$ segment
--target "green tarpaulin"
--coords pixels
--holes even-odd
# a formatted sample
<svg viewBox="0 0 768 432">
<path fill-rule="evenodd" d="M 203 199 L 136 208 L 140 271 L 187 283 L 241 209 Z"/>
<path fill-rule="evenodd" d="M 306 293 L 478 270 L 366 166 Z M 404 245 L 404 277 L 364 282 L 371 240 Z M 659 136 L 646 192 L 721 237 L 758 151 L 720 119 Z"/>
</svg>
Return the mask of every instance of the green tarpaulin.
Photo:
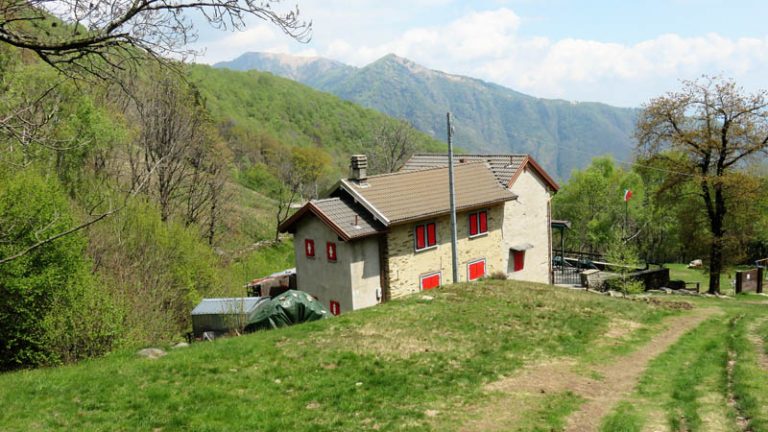
<svg viewBox="0 0 768 432">
<path fill-rule="evenodd" d="M 290 290 L 273 298 L 260 298 L 254 297 L 238 298 L 204 299 L 192 312 L 193 333 L 195 337 L 202 337 L 204 332 L 210 332 L 214 335 L 226 334 L 234 330 L 247 332 L 257 330 L 283 327 L 299 323 L 321 319 L 331 316 L 328 310 L 320 303 L 307 293 L 300 291 Z"/>
<path fill-rule="evenodd" d="M 290 290 L 258 306 L 257 313 L 249 320 L 249 324 L 246 327 L 246 331 L 283 327 L 299 323 L 321 319 L 329 317 L 330 313 L 323 305 L 308 294 L 304 292 L 295 290 Z"/>
</svg>

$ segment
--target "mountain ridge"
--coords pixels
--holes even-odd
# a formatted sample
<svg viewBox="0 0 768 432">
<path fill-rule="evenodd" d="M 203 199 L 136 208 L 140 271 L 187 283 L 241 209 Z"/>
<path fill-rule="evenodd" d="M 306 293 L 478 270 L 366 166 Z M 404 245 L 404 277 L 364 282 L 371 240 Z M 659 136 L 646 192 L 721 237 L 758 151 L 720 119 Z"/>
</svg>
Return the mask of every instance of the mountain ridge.
<svg viewBox="0 0 768 432">
<path fill-rule="evenodd" d="M 360 68 L 320 57 L 296 60 L 294 56 L 256 53 L 247 53 L 230 62 L 217 63 L 214 67 L 242 70 L 256 69 L 291 79 L 392 116 L 406 119 L 419 129 L 440 140 L 446 141 L 445 112 L 451 111 L 455 119 L 455 143 L 472 152 L 530 153 L 557 179 L 566 179 L 572 170 L 585 167 L 595 156 L 610 154 L 619 159 L 629 158 L 634 143 L 631 138 L 638 109 L 615 107 L 597 102 L 574 102 L 558 99 L 542 99 L 476 78 L 452 74 L 427 68 L 406 58 L 391 53 Z"/>
</svg>

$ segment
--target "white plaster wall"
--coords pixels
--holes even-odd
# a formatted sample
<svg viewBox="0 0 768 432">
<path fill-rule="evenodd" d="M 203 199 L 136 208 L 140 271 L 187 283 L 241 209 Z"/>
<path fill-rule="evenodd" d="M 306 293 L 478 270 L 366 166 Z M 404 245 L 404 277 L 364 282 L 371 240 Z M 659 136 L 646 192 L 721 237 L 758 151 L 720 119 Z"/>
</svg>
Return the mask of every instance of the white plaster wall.
<svg viewBox="0 0 768 432">
<path fill-rule="evenodd" d="M 309 215 L 298 222 L 294 236 L 294 246 L 296 262 L 297 280 L 297 288 L 314 296 L 328 309 L 332 300 L 339 302 L 341 313 L 354 310 L 354 301 L 352 291 L 350 270 L 353 262 L 353 255 L 350 250 L 349 244 L 340 240 L 336 234 L 316 217 Z M 327 241 L 336 242 L 337 262 L 329 262 L 327 258 L 326 245 Z M 316 251 L 314 258 L 307 258 L 305 252 L 304 245 L 307 238 L 314 240 Z"/>
<path fill-rule="evenodd" d="M 551 195 L 545 183 L 533 172 L 526 170 L 517 179 L 510 190 L 518 196 L 517 200 L 506 202 L 503 229 L 503 243 L 505 262 L 509 279 L 520 280 L 544 283 L 549 283 L 550 265 L 551 254 L 549 241 L 550 227 L 548 208 Z M 514 263 L 508 248 L 519 243 L 530 243 L 534 247 L 526 251 L 524 269 L 514 273 Z"/>
<path fill-rule="evenodd" d="M 353 308 L 358 309 L 372 306 L 378 304 L 380 300 L 377 295 L 377 291 L 380 295 L 380 272 L 379 241 L 379 237 L 370 237 L 352 241 L 347 244 L 350 262 L 350 272 L 353 302 Z"/>
</svg>

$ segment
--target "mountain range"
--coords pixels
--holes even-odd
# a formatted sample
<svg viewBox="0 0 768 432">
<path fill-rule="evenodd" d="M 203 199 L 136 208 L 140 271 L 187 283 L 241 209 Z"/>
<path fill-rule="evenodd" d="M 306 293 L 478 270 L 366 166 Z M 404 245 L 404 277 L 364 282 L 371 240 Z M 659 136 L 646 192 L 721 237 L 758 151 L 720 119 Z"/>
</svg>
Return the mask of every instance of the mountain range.
<svg viewBox="0 0 768 432">
<path fill-rule="evenodd" d="M 454 144 L 470 152 L 495 153 L 530 153 L 557 179 L 567 179 L 573 169 L 585 168 L 595 155 L 611 154 L 620 159 L 628 158 L 634 145 L 632 137 L 638 109 L 622 108 L 594 102 L 574 102 L 533 97 L 505 87 L 473 78 L 431 70 L 404 58 L 391 54 L 360 68 L 324 58 L 250 52 L 228 62 L 217 63 L 214 67 L 238 70 L 257 70 L 288 78 L 359 104 L 408 121 L 417 128 L 438 139 L 446 140 L 446 112 L 451 112 L 454 120 Z"/>
</svg>

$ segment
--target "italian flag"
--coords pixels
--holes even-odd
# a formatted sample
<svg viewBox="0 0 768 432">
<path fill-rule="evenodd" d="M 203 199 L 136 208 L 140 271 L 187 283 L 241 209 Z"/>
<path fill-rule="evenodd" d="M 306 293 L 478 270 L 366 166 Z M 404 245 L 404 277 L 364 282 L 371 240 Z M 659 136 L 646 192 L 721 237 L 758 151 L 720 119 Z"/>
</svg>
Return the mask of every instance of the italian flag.
<svg viewBox="0 0 768 432">
<path fill-rule="evenodd" d="M 632 191 L 628 189 L 625 189 L 624 194 L 624 202 L 628 202 L 632 196 Z"/>
</svg>

